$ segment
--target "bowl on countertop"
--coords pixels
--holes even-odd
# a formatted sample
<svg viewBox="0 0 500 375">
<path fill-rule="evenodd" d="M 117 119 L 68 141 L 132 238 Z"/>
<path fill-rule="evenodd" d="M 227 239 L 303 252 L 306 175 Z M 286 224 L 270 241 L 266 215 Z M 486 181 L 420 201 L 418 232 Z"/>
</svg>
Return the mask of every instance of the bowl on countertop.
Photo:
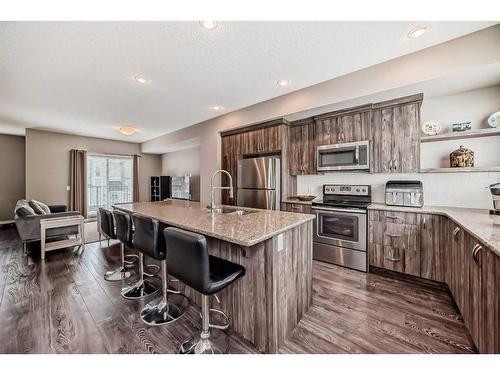
<svg viewBox="0 0 500 375">
<path fill-rule="evenodd" d="M 298 195 L 293 197 L 293 198 L 298 199 L 300 201 L 311 201 L 315 199 L 317 197 L 313 195 Z"/>
</svg>

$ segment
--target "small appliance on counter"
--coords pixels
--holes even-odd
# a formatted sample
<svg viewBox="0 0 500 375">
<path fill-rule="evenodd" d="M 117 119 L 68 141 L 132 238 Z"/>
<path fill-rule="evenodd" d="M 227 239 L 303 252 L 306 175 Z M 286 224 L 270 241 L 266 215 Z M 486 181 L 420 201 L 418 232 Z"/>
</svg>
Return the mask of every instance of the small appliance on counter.
<svg viewBox="0 0 500 375">
<path fill-rule="evenodd" d="M 421 181 L 411 180 L 391 180 L 386 182 L 385 191 L 385 201 L 386 205 L 395 206 L 423 207 L 423 185 Z"/>
<path fill-rule="evenodd" d="M 496 183 L 489 186 L 493 201 L 493 205 L 494 209 L 490 210 L 490 214 L 500 215 L 500 183 Z"/>
</svg>

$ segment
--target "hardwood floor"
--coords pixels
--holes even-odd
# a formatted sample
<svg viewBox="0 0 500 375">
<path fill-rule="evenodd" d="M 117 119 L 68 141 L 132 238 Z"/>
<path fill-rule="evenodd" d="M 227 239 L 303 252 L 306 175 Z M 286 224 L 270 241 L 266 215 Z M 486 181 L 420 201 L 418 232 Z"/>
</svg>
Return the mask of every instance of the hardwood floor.
<svg viewBox="0 0 500 375">
<path fill-rule="evenodd" d="M 117 265 L 119 248 L 116 242 L 107 250 L 106 242 L 89 244 L 83 253 L 75 250 L 54 251 L 48 254 L 45 264 L 41 262 L 35 251 L 33 257 L 25 257 L 15 229 L 0 229 L 0 353 L 176 353 L 181 341 L 199 329 L 200 319 L 197 307 L 192 305 L 179 321 L 164 327 L 149 327 L 140 321 L 139 310 L 147 301 L 141 302 L 124 300 L 120 295 L 121 283 L 110 283 L 103 280 L 104 270 Z M 365 274 L 319 262 L 313 262 L 313 304 L 282 349 L 282 353 L 474 353 L 475 349 L 449 293 L 423 285 L 415 285 L 400 279 L 374 274 Z M 231 335 L 231 353 L 256 353 L 256 349 L 242 338 Z"/>
</svg>

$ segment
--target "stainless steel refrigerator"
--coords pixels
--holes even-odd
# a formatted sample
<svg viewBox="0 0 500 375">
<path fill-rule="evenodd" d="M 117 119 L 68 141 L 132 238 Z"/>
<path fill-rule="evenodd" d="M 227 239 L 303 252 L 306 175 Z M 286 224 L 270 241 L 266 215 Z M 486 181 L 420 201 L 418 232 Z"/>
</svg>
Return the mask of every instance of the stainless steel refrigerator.
<svg viewBox="0 0 500 375">
<path fill-rule="evenodd" d="M 281 162 L 279 157 L 259 157 L 239 160 L 237 170 L 237 206 L 275 210 L 280 210 L 281 192 Z"/>
</svg>

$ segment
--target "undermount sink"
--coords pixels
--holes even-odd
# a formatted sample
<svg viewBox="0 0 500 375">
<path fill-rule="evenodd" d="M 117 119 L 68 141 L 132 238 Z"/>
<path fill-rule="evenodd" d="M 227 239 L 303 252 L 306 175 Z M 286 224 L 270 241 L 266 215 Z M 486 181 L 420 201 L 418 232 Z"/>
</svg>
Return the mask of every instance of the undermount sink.
<svg viewBox="0 0 500 375">
<path fill-rule="evenodd" d="M 240 208 L 221 207 L 217 207 L 212 210 L 212 212 L 219 214 L 230 214 L 238 216 L 248 215 L 249 214 L 257 212 L 258 211 L 250 210 L 244 210 Z"/>
</svg>

